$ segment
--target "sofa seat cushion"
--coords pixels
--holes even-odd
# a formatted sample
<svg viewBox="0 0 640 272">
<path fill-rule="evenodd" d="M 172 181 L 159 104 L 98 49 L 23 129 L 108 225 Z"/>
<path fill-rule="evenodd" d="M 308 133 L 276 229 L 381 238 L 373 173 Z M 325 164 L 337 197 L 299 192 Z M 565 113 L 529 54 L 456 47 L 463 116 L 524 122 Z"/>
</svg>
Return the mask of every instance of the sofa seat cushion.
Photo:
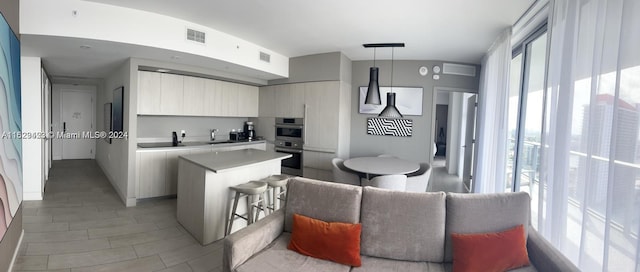
<svg viewBox="0 0 640 272">
<path fill-rule="evenodd" d="M 446 196 L 443 192 L 433 193 L 425 193 L 392 191 L 371 187 L 364 187 L 363 194 L 361 217 L 362 228 L 361 249 L 362 255 L 398 260 L 418 262 L 442 262 L 444 257 Z"/>
<path fill-rule="evenodd" d="M 444 263 L 422 262 L 404 261 L 365 256 L 361 257 L 362 267 L 355 267 L 350 271 L 355 272 L 375 272 L 379 271 L 381 272 L 385 271 L 422 272 L 446 272 Z"/>
<path fill-rule="evenodd" d="M 280 236 L 270 245 L 262 251 L 251 257 L 248 261 L 241 265 L 235 270 L 238 272 L 253 272 L 257 271 L 266 272 L 288 272 L 286 271 L 296 272 L 300 271 L 321 272 L 325 271 L 330 272 L 346 272 L 350 271 L 351 267 L 333 262 L 302 255 L 294 251 L 287 249 L 291 234 L 285 232 Z"/>
</svg>

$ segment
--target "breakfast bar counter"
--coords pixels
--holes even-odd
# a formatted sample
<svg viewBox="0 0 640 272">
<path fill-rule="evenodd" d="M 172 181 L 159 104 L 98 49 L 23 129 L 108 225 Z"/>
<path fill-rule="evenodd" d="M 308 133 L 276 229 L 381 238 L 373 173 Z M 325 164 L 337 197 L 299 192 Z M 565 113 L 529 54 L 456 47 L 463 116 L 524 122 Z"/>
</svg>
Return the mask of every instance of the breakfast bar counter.
<svg viewBox="0 0 640 272">
<path fill-rule="evenodd" d="M 235 151 L 217 152 L 180 156 L 178 169 L 177 218 L 179 223 L 197 239 L 201 244 L 205 245 L 224 237 L 225 219 L 231 207 L 232 197 L 232 192 L 229 187 L 255 180 L 259 180 L 275 174 L 280 174 L 281 161 L 292 156 L 288 154 L 254 149 L 244 149 Z M 236 220 L 232 232 L 247 225 L 243 220 Z M 237 208 L 240 214 L 247 211 L 242 201 Z"/>
</svg>

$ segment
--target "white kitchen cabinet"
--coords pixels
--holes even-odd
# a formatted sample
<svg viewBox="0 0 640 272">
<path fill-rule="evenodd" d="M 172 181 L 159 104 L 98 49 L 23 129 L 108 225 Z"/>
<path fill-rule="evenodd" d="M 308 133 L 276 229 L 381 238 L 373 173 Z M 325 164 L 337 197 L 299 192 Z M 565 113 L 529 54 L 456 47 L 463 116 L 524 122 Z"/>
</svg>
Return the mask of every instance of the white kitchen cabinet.
<svg viewBox="0 0 640 272">
<path fill-rule="evenodd" d="M 138 185 L 138 198 L 146 198 L 166 195 L 167 179 L 167 167 L 166 152 L 140 152 L 136 154 L 139 156 L 138 165 L 139 176 Z"/>
<path fill-rule="evenodd" d="M 207 79 L 205 82 L 205 91 L 204 98 L 205 116 L 222 116 L 222 109 L 223 101 L 221 81 L 211 79 Z"/>
<path fill-rule="evenodd" d="M 276 107 L 275 105 L 276 97 L 275 90 L 276 90 L 275 86 L 264 86 L 259 88 L 259 117 L 272 117 L 270 118 L 276 117 L 275 111 Z"/>
<path fill-rule="evenodd" d="M 161 78 L 160 73 L 143 71 L 138 71 L 138 114 L 160 114 L 160 109 L 161 99 L 160 101 Z"/>
<path fill-rule="evenodd" d="M 205 107 L 205 101 L 206 79 L 197 77 L 184 76 L 183 101 L 183 115 L 198 116 L 206 116 Z"/>
<path fill-rule="evenodd" d="M 276 117 L 297 118 L 304 118 L 305 90 L 305 85 L 309 84 L 311 83 L 297 83 L 295 84 L 290 84 L 278 85 L 274 86 L 275 88 L 275 111 Z"/>
<path fill-rule="evenodd" d="M 185 155 L 238 150 L 245 149 L 255 149 L 266 150 L 266 142 L 255 142 L 257 143 L 234 145 L 205 145 L 197 147 L 185 149 L 161 150 L 153 150 L 138 152 L 136 154 L 136 160 L 137 198 L 145 198 L 174 195 L 177 195 L 178 167 L 178 157 Z"/>
<path fill-rule="evenodd" d="M 222 100 L 223 100 L 221 116 L 238 116 L 239 111 L 238 110 L 238 104 L 237 102 L 239 98 L 238 91 L 238 84 L 233 83 L 229 82 L 225 82 L 221 81 L 220 85 L 222 92 Z"/>
<path fill-rule="evenodd" d="M 237 98 L 238 106 L 238 116 L 245 117 L 257 117 L 259 113 L 259 91 L 258 87 L 248 85 L 240 84 L 236 84 L 238 87 L 238 100 Z"/>
<path fill-rule="evenodd" d="M 305 125 L 305 141 L 304 146 L 305 150 L 321 151 L 328 152 L 335 152 L 338 147 L 338 135 L 340 104 L 340 81 L 327 81 L 325 82 L 317 82 L 305 83 L 305 104 L 306 108 Z"/>
<path fill-rule="evenodd" d="M 145 71 L 138 71 L 138 97 L 137 114 L 146 115 L 202 116 L 239 117 L 258 117 L 261 104 L 258 87 L 248 85 L 203 78 Z"/>
<path fill-rule="evenodd" d="M 183 115 L 183 107 L 184 85 L 184 76 L 164 73 L 162 73 L 161 75 L 160 102 L 161 100 L 160 109 L 160 113 L 164 115 Z"/>
<path fill-rule="evenodd" d="M 166 154 L 167 172 L 167 176 L 165 192 L 166 195 L 173 195 L 177 194 L 178 167 L 178 157 L 180 156 L 187 155 L 191 154 L 191 150 L 175 150 L 173 151 L 167 151 Z M 209 151 L 209 147 L 204 150 Z"/>
</svg>

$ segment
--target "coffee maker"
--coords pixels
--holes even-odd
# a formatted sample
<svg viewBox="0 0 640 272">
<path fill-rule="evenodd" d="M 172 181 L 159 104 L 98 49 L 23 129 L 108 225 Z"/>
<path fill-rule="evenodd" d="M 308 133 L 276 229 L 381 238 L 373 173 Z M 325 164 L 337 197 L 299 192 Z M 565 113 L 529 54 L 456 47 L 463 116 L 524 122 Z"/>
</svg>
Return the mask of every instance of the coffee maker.
<svg viewBox="0 0 640 272">
<path fill-rule="evenodd" d="M 244 132 L 247 140 L 251 141 L 255 139 L 255 133 L 254 126 L 253 122 L 247 121 L 244 125 Z"/>
</svg>

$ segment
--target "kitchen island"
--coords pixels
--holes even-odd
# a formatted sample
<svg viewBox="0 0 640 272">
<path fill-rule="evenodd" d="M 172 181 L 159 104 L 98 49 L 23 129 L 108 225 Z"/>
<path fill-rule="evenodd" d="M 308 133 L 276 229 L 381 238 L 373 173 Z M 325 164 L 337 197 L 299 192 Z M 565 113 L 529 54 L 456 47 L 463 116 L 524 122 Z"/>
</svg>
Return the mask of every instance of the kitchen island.
<svg viewBox="0 0 640 272">
<path fill-rule="evenodd" d="M 244 183 L 253 180 L 258 180 L 276 174 L 280 174 L 281 160 L 291 157 L 291 155 L 272 151 L 266 151 L 254 149 L 245 149 L 232 151 L 216 152 L 179 156 L 178 171 L 177 216 L 178 222 L 198 240 L 201 244 L 205 245 L 224 237 L 225 221 L 233 198 L 232 191 L 229 187 Z M 237 220 L 232 231 L 234 231 L 246 226 L 246 222 L 242 220 Z M 246 213 L 246 206 L 243 201 L 238 204 L 238 214 Z"/>
</svg>

